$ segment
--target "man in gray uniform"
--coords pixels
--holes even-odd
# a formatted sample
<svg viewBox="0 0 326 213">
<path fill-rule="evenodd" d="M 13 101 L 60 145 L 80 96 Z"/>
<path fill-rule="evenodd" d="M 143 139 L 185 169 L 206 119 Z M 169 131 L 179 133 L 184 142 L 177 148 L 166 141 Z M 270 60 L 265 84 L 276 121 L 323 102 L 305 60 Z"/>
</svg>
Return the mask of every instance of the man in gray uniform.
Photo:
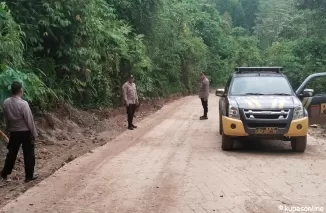
<svg viewBox="0 0 326 213">
<path fill-rule="evenodd" d="M 139 104 L 138 96 L 136 86 L 134 82 L 134 79 L 132 75 L 129 75 L 128 77 L 128 81 L 124 84 L 122 88 L 123 92 L 123 96 L 125 104 L 127 109 L 128 125 L 128 129 L 131 130 L 132 130 L 138 127 L 133 124 L 133 122 L 134 114 L 136 109 Z"/>
<path fill-rule="evenodd" d="M 8 153 L 6 158 L 4 167 L 1 173 L 1 178 L 8 181 L 7 176 L 11 174 L 19 149 L 22 144 L 24 158 L 25 172 L 25 182 L 29 182 L 38 178 L 34 175 L 35 159 L 34 142 L 37 136 L 37 132 L 34 121 L 32 113 L 29 106 L 27 102 L 22 99 L 23 91 L 22 84 L 18 82 L 13 82 L 11 86 L 12 97 L 8 98 L 4 101 L 3 107 L 6 124 L 7 129 L 10 134 L 9 142 L 7 147 L 8 149 Z"/>
<path fill-rule="evenodd" d="M 209 88 L 209 81 L 206 76 L 204 72 L 203 71 L 200 75 L 200 82 L 199 97 L 201 100 L 204 111 L 204 115 L 200 117 L 200 120 L 204 120 L 208 119 L 207 115 L 208 113 L 208 106 Z"/>
</svg>

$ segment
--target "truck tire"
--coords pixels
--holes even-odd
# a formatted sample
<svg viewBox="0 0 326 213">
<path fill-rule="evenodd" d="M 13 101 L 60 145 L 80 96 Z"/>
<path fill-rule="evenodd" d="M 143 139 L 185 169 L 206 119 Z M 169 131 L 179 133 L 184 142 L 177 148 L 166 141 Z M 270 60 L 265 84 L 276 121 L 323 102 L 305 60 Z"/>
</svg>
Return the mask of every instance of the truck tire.
<svg viewBox="0 0 326 213">
<path fill-rule="evenodd" d="M 307 136 L 302 136 L 304 137 L 296 137 L 291 140 L 291 142 L 292 150 L 296 152 L 304 152 L 306 148 L 307 144 Z"/>
<path fill-rule="evenodd" d="M 222 116 L 220 113 L 219 120 L 219 134 L 222 135 L 222 120 L 221 116 Z"/>
<path fill-rule="evenodd" d="M 222 134 L 222 150 L 232 150 L 233 148 L 234 141 L 232 137 L 228 136 L 223 133 Z"/>
</svg>

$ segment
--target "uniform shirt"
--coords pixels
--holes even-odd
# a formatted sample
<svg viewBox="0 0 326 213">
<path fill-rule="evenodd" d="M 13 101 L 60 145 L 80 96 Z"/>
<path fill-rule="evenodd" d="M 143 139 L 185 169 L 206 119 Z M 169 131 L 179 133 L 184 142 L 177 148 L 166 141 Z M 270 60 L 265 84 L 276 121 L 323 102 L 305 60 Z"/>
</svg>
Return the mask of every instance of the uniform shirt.
<svg viewBox="0 0 326 213">
<path fill-rule="evenodd" d="M 33 135 L 35 139 L 37 136 L 37 132 L 34 121 L 32 113 L 29 106 L 27 102 L 20 98 L 16 97 L 10 97 L 5 100 L 3 105 L 5 121 L 6 121 L 7 129 L 10 133 L 11 132 L 30 131 L 32 135 Z"/>
<path fill-rule="evenodd" d="M 209 80 L 205 77 L 200 83 L 199 98 L 208 98 L 209 96 Z"/>
<path fill-rule="evenodd" d="M 126 82 L 123 86 L 122 88 L 123 90 L 123 97 L 126 103 L 129 104 L 136 104 L 138 101 L 138 96 L 135 83 Z"/>
</svg>

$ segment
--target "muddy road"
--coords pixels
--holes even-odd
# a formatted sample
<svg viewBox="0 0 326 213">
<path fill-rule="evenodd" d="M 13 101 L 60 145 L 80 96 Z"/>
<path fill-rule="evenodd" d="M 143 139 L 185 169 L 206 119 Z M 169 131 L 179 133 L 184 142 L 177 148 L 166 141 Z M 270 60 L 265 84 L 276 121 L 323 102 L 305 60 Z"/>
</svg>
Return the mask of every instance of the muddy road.
<svg viewBox="0 0 326 213">
<path fill-rule="evenodd" d="M 5 206 L 0 212 L 21 213 L 35 212 L 86 213 L 166 213 L 247 212 L 266 213 L 285 212 L 278 208 L 297 207 L 323 207 L 326 212 L 326 146 L 325 141 L 310 137 L 306 153 L 291 153 L 290 142 L 269 142 L 253 141 L 236 144 L 236 149 L 231 152 L 222 152 L 221 147 L 221 138 L 218 132 L 218 98 L 212 95 L 209 101 L 209 120 L 200 121 L 199 117 L 202 111 L 200 101 L 195 97 L 186 97 L 163 107 L 160 111 L 148 117 L 138 124 L 138 129 L 133 131 L 127 131 L 109 143 L 69 163 L 45 180 Z"/>
</svg>

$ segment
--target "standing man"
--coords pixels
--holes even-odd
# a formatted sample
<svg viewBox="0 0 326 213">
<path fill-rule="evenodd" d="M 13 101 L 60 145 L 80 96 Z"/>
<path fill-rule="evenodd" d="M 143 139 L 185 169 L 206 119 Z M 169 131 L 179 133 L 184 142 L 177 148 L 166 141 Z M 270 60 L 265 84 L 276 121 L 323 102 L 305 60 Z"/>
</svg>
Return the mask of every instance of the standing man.
<svg viewBox="0 0 326 213">
<path fill-rule="evenodd" d="M 29 106 L 27 102 L 22 99 L 23 94 L 23 90 L 21 82 L 12 82 L 11 89 L 12 97 L 8 98 L 4 101 L 3 107 L 6 124 L 7 129 L 10 134 L 9 142 L 7 146 L 8 152 L 5 162 L 4 168 L 1 173 L 1 178 L 8 181 L 7 176 L 11 174 L 19 149 L 22 144 L 24 158 L 25 174 L 25 182 L 29 182 L 37 179 L 37 176 L 34 176 L 35 158 L 35 146 L 34 142 L 37 136 L 37 133 L 32 113 Z"/>
<path fill-rule="evenodd" d="M 125 104 L 127 109 L 128 125 L 128 129 L 131 130 L 132 130 L 138 127 L 133 124 L 134 113 L 139 103 L 138 96 L 135 83 L 134 84 L 134 79 L 132 75 L 129 75 L 128 77 L 128 81 L 124 84 L 122 88 L 123 90 L 123 96 Z"/>
<path fill-rule="evenodd" d="M 200 120 L 204 120 L 208 119 L 207 115 L 208 111 L 208 106 L 209 88 L 209 81 L 206 76 L 204 72 L 203 71 L 200 75 L 200 84 L 199 97 L 201 100 L 204 111 L 204 115 L 200 117 Z"/>
</svg>

